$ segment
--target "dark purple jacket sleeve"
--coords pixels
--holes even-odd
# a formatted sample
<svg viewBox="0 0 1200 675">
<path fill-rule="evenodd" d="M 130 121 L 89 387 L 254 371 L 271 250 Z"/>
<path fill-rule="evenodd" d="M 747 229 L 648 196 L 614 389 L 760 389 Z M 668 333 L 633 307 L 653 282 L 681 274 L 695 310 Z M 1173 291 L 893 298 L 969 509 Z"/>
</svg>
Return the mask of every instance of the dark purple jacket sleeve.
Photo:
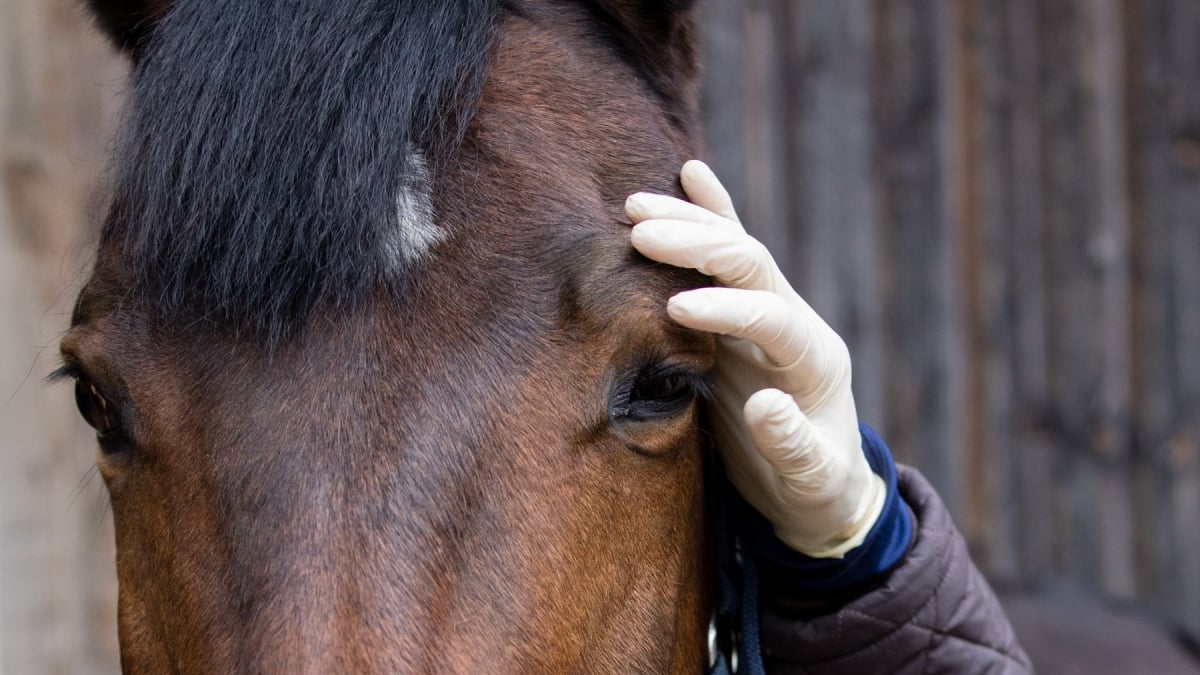
<svg viewBox="0 0 1200 675">
<path fill-rule="evenodd" d="M 965 544 L 937 493 L 915 469 L 899 466 L 899 492 L 912 511 L 916 531 L 909 552 L 892 571 L 852 589 L 822 596 L 764 577 L 759 588 L 760 638 L 765 672 L 773 675 L 800 674 L 813 675 L 961 673 L 1016 674 L 1033 672 L 994 593 L 972 563 Z"/>
</svg>

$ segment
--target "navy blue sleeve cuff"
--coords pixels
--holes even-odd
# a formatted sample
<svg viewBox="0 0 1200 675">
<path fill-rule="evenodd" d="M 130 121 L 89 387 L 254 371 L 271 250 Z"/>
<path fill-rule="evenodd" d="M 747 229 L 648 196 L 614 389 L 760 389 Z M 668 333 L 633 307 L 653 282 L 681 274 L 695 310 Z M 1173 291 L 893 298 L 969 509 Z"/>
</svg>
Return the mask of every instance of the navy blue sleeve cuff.
<svg viewBox="0 0 1200 675">
<path fill-rule="evenodd" d="M 864 453 L 872 470 L 884 479 L 887 487 L 887 496 L 880 516 L 861 545 L 853 549 L 840 559 L 810 557 L 793 550 L 777 538 L 770 522 L 745 501 L 732 486 L 726 483 L 734 530 L 737 534 L 742 554 L 751 556 L 775 588 L 823 594 L 849 589 L 893 569 L 906 555 L 913 539 L 913 520 L 910 510 L 899 493 L 896 467 L 888 447 L 875 431 L 864 425 L 860 425 Z"/>
</svg>

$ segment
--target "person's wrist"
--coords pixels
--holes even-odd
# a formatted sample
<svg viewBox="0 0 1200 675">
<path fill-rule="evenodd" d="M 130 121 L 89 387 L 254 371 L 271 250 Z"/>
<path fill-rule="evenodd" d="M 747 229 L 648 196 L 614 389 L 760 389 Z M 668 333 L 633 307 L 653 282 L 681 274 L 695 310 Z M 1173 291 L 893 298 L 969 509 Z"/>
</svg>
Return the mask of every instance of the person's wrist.
<svg viewBox="0 0 1200 675">
<path fill-rule="evenodd" d="M 775 526 L 775 532 L 777 537 L 790 548 L 811 558 L 842 558 L 849 552 L 861 545 L 882 513 L 887 498 L 887 485 L 881 477 L 873 472 L 863 457 L 861 462 L 856 463 L 855 487 L 848 488 L 857 492 L 859 496 L 850 515 L 843 520 L 843 524 L 831 533 L 827 530 L 821 534 L 800 532 L 790 528 Z"/>
</svg>

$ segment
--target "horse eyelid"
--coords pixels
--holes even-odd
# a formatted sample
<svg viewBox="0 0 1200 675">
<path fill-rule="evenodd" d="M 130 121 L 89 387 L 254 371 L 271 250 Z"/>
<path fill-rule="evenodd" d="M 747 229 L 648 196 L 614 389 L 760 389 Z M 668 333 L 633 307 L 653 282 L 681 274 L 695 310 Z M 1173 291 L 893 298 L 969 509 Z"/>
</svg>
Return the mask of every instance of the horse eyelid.
<svg viewBox="0 0 1200 675">
<path fill-rule="evenodd" d="M 635 376 L 634 381 L 641 377 L 679 377 L 685 380 L 688 387 L 693 390 L 697 397 L 704 400 L 711 400 L 715 389 L 711 370 L 702 372 L 689 367 L 677 364 L 661 364 L 657 366 L 648 367 L 642 370 Z"/>
<path fill-rule="evenodd" d="M 94 383 L 95 379 L 88 374 L 79 361 L 69 355 L 65 355 L 63 364 L 44 378 L 49 383 L 56 383 L 67 379 L 85 383 L 91 392 L 101 403 L 106 411 L 109 407 L 109 399 L 101 393 Z"/>
</svg>

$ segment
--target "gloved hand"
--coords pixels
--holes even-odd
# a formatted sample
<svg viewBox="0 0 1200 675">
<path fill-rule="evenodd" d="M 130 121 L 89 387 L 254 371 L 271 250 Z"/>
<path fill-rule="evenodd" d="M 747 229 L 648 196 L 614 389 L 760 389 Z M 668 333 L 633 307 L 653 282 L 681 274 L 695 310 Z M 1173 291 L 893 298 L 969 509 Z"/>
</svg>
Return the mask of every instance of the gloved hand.
<svg viewBox="0 0 1200 675">
<path fill-rule="evenodd" d="M 670 299 L 667 308 L 670 318 L 689 328 L 717 333 L 715 392 L 711 416 L 728 476 L 747 501 L 772 523 L 777 536 L 792 548 L 811 557 L 839 558 L 862 542 L 881 513 L 887 493 L 885 482 L 871 470 L 863 453 L 851 385 L 851 361 L 844 342 L 791 287 L 764 246 L 745 232 L 735 213 L 729 195 L 706 164 L 693 160 L 683 166 L 680 180 L 692 203 L 667 196 L 639 192 L 627 198 L 626 211 L 633 223 L 631 242 L 642 255 L 662 263 L 696 269 L 721 285 L 679 293 Z"/>
</svg>

